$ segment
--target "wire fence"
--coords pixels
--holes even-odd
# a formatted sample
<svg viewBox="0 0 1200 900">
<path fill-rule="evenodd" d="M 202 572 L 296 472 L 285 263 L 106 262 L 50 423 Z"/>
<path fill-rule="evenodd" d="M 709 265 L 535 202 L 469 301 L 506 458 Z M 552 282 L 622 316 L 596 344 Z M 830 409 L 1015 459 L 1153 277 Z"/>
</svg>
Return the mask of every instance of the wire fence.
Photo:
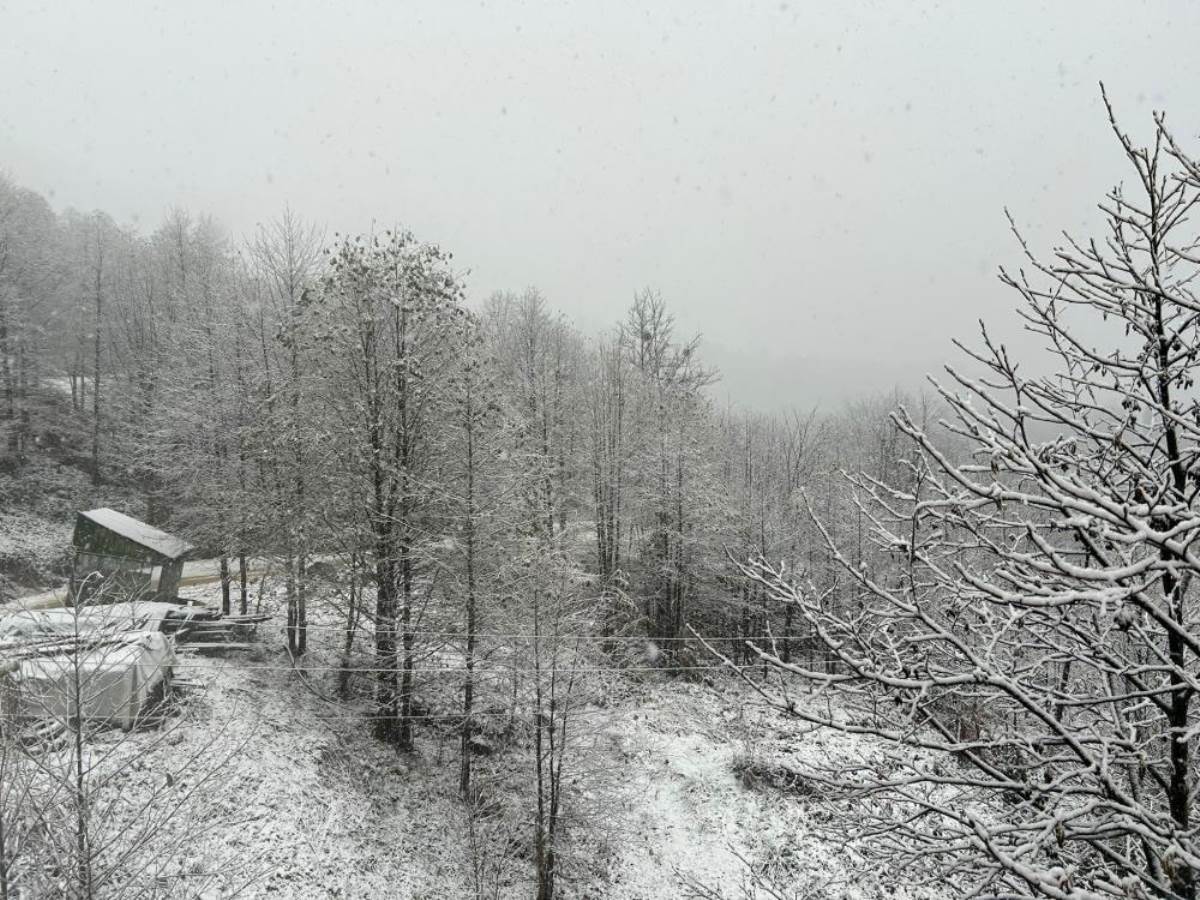
<svg viewBox="0 0 1200 900">
<path fill-rule="evenodd" d="M 700 638 L 693 636 L 671 636 L 657 637 L 645 635 L 605 635 L 601 633 L 576 634 L 547 632 L 537 635 L 527 632 L 475 632 L 473 636 L 478 639 L 521 640 L 571 640 L 618 643 L 631 642 L 660 644 L 667 643 L 687 643 L 739 641 L 753 641 L 758 642 L 790 640 L 794 642 L 806 639 L 806 635 L 795 633 L 739 634 L 716 636 L 701 634 Z M 292 628 L 309 631 L 331 631 L 343 634 L 350 630 L 367 631 L 360 625 L 352 629 L 343 624 L 328 624 L 310 623 L 303 626 L 271 621 L 260 623 L 264 626 L 283 629 Z M 452 638 L 465 639 L 470 636 L 467 632 L 451 630 L 405 629 L 397 627 L 389 631 L 394 635 L 406 634 L 415 638 Z"/>
<path fill-rule="evenodd" d="M 506 629 L 473 632 L 425 627 L 391 631 L 392 645 L 381 653 L 370 634 L 357 633 L 351 653 L 330 637 L 348 634 L 344 623 L 317 622 L 307 626 L 319 642 L 304 656 L 294 656 L 274 637 L 296 627 L 277 619 L 238 625 L 247 640 L 240 641 L 204 635 L 202 622 L 198 636 L 181 630 L 170 657 L 148 665 L 140 662 L 138 678 L 178 684 L 186 690 L 237 687 L 236 679 L 243 675 L 297 675 L 304 688 L 328 708 L 311 716 L 322 722 L 353 721 L 366 723 L 403 720 L 415 724 L 460 726 L 467 721 L 521 721 L 530 713 L 516 698 L 492 696 L 492 707 L 477 708 L 468 715 L 448 701 L 441 684 L 459 694 L 469 678 L 484 692 L 499 682 L 516 684 L 551 677 L 597 676 L 602 679 L 641 678 L 648 676 L 708 678 L 722 672 L 744 677 L 753 672 L 766 675 L 771 667 L 753 649 L 804 660 L 810 669 L 832 668 L 833 662 L 816 652 L 807 636 L 784 633 L 652 636 L 643 634 L 535 633 Z M 43 682 L 52 681 L 56 659 L 65 678 L 76 658 L 90 652 L 101 670 L 106 652 L 121 653 L 127 646 L 120 636 L 137 623 L 116 615 L 110 620 L 94 619 L 73 634 L 45 635 L 42 653 L 24 659 L 39 662 Z M 406 702 L 415 701 L 406 715 L 384 704 L 377 695 L 377 685 L 396 692 L 400 678 L 414 681 Z M 611 717 L 613 711 L 593 699 L 574 708 L 570 714 L 587 722 Z M 469 663 L 463 644 L 472 640 L 477 650 Z M 711 652 L 711 648 L 733 646 L 735 651 L 724 656 Z M 327 689 L 339 679 L 338 691 Z M 63 641 L 77 648 L 64 650 Z M 686 646 L 692 654 L 679 655 Z"/>
<path fill-rule="evenodd" d="M 344 671 L 353 674 L 411 673 L 416 674 L 461 674 L 469 672 L 480 674 L 487 669 L 482 665 L 469 670 L 466 666 L 431 667 L 427 666 L 399 666 L 307 665 L 236 664 L 224 665 L 178 660 L 169 667 L 177 669 L 197 670 L 201 669 L 251 671 L 340 672 Z M 553 671 L 563 675 L 590 673 L 643 673 L 650 672 L 667 673 L 761 668 L 762 662 L 740 665 L 719 664 L 684 666 L 572 666 L 547 664 L 541 667 L 515 667 L 492 663 L 491 669 L 511 674 L 543 674 Z"/>
</svg>

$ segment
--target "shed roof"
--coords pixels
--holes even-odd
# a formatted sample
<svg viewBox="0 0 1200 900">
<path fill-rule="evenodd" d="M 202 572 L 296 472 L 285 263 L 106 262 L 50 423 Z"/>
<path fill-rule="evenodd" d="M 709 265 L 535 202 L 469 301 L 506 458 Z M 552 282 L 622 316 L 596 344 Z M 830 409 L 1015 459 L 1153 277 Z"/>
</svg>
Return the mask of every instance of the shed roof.
<svg viewBox="0 0 1200 900">
<path fill-rule="evenodd" d="M 102 528 L 170 560 L 180 559 L 193 549 L 192 545 L 178 537 L 163 531 L 138 520 L 109 508 L 100 508 L 82 512 L 78 515 L 89 520 Z"/>
</svg>

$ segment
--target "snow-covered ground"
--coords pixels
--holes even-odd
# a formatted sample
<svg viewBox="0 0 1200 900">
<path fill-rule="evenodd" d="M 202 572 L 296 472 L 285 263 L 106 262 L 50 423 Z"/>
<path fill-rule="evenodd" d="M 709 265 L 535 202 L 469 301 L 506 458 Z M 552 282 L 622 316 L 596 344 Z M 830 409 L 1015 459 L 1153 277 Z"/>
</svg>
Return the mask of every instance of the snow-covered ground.
<svg viewBox="0 0 1200 900">
<path fill-rule="evenodd" d="M 316 667 L 305 677 L 291 670 L 278 623 L 260 626 L 261 649 L 221 657 L 184 655 L 179 675 L 203 686 L 190 689 L 166 741 L 151 731 L 123 740 L 118 753 L 139 760 L 121 786 L 131 803 L 171 774 L 172 792 L 195 791 L 183 815 L 161 831 L 183 842 L 155 860 L 164 896 L 310 898 L 453 898 L 474 896 L 467 810 L 457 797 L 457 740 L 451 729 L 420 728 L 415 752 L 400 754 L 370 737 L 364 701 L 343 703 L 332 697 L 335 673 Z M 768 874 L 791 897 L 915 897 L 884 883 L 847 882 L 846 850 L 825 840 L 818 825 L 824 813 L 821 797 L 786 794 L 768 785 L 746 785 L 736 772 L 735 759 L 760 753 L 812 759 L 870 753 L 870 745 L 842 736 L 803 736 L 794 722 L 754 701 L 744 688 L 719 678 L 701 685 L 654 675 L 641 681 L 613 675 L 602 700 L 579 711 L 572 728 L 579 749 L 567 771 L 567 822 L 558 895 L 569 900 L 646 900 L 671 897 L 768 897 L 750 880 L 751 869 Z M 508 847 L 496 898 L 532 896 L 529 817 L 514 785 L 528 783 L 527 752 L 512 747 L 478 759 L 478 778 L 503 783 L 509 818 L 501 843 Z M 211 603 L 217 591 L 210 584 L 190 591 Z M 318 648 L 310 657 L 309 665 L 333 661 Z"/>
<path fill-rule="evenodd" d="M 803 733 L 797 722 L 768 707 L 744 686 L 722 678 L 705 685 L 669 682 L 652 685 L 614 709 L 601 731 L 621 766 L 625 789 L 619 797 L 628 827 L 615 854 L 618 863 L 601 893 L 580 892 L 579 897 L 643 898 L 677 896 L 740 898 L 771 897 L 763 882 L 790 898 L 936 897 L 879 880 L 863 879 L 850 868 L 850 850 L 832 842 L 820 826 L 831 810 L 818 794 L 787 793 L 770 784 L 745 782 L 738 765 L 748 759 L 800 767 L 837 760 L 860 762 L 874 754 L 871 741 L 838 733 Z"/>
<path fill-rule="evenodd" d="M 17 508 L 0 511 L 0 557 L 16 560 L 21 559 L 28 560 L 28 569 L 35 574 L 47 562 L 51 562 L 66 555 L 71 543 L 73 525 L 49 519 Z"/>
</svg>

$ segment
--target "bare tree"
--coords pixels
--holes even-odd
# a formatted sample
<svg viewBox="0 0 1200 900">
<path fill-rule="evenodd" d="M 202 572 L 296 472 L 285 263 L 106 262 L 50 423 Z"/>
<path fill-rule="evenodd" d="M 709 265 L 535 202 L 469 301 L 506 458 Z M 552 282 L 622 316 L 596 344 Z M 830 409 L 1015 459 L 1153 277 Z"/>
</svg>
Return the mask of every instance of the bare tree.
<svg viewBox="0 0 1200 900">
<path fill-rule="evenodd" d="M 279 219 L 259 228 L 249 250 L 254 273 L 263 286 L 264 301 L 257 312 L 265 397 L 265 443 L 283 438 L 288 457 L 281 461 L 278 453 L 268 453 L 270 473 L 282 519 L 278 524 L 286 539 L 285 546 L 288 617 L 288 647 L 295 656 L 304 654 L 307 644 L 307 615 L 305 572 L 310 552 L 308 526 L 313 517 L 311 512 L 310 431 L 305 425 L 309 409 L 303 365 L 308 348 L 303 330 L 303 298 L 318 274 L 323 234 L 315 227 L 304 223 L 287 208 Z"/>
<path fill-rule="evenodd" d="M 433 453 L 447 391 L 447 374 L 454 369 L 465 315 L 460 304 L 460 287 L 444 253 L 432 245 L 420 244 L 406 232 L 390 232 L 382 236 L 342 240 L 332 254 L 328 273 L 310 311 L 314 330 L 325 342 L 325 355 L 319 360 L 326 388 L 329 415 L 346 455 L 339 462 L 348 480 L 357 485 L 351 495 L 366 502 L 354 512 L 371 536 L 370 553 L 376 587 L 374 627 L 377 674 L 377 734 L 403 748 L 412 747 L 413 668 L 416 650 L 415 619 L 430 560 L 431 517 L 443 491 Z"/>
<path fill-rule="evenodd" d="M 568 780 L 564 778 L 576 761 L 577 736 L 575 718 L 580 699 L 582 677 L 579 673 L 584 656 L 578 634 L 582 622 L 580 598 L 573 586 L 573 569 L 563 556 L 545 544 L 533 545 L 525 562 L 530 572 L 523 582 L 529 609 L 534 725 L 533 757 L 535 781 L 533 818 L 534 830 L 534 855 L 538 900 L 554 900 L 560 869 L 560 847 L 564 822 Z"/>
<path fill-rule="evenodd" d="M 617 599 L 622 594 L 624 578 L 621 550 L 627 481 L 626 464 L 628 365 L 617 341 L 602 340 L 596 350 L 595 375 L 586 398 L 590 422 L 591 468 L 597 556 L 597 573 L 601 589 L 603 631 L 612 631 L 616 625 Z"/>
<path fill-rule="evenodd" d="M 462 721 L 460 735 L 460 794 L 470 805 L 476 802 L 471 791 L 473 740 L 475 731 L 476 669 L 480 661 L 479 635 L 485 604 L 481 602 L 480 589 L 491 586 L 496 554 L 495 520 L 499 509 L 508 499 L 502 487 L 498 461 L 501 451 L 497 439 L 502 432 L 501 410 L 497 402 L 496 368 L 476 321 L 467 319 L 459 351 L 459 365 L 449 375 L 446 413 L 451 425 L 445 450 L 447 473 L 447 530 L 456 551 L 448 562 L 462 611 L 464 634 Z M 471 822 L 477 822 L 473 812 Z"/>
<path fill-rule="evenodd" d="M 1152 146 L 1139 147 L 1115 124 L 1111 126 L 1132 169 L 1135 197 L 1115 188 L 1101 205 L 1109 229 L 1102 240 L 1068 241 L 1045 263 L 1026 251 L 1032 274 L 1002 272 L 1003 281 L 1020 295 L 1025 325 L 1046 340 L 1058 364 L 1052 376 L 1028 378 L 984 330 L 982 350 L 967 352 L 980 374 L 948 368 L 951 386 L 938 388 L 948 409 L 945 438 L 936 438 L 912 411 L 901 408 L 894 421 L 918 451 L 891 485 L 872 477 L 854 478 L 870 537 L 894 565 L 859 564 L 822 526 L 836 560 L 861 591 L 863 605 L 838 604 L 760 558 L 744 574 L 804 617 L 838 664 L 832 674 L 785 662 L 769 644 L 754 648 L 764 661 L 786 675 L 831 687 L 842 702 L 833 713 L 765 691 L 783 708 L 816 725 L 880 739 L 893 750 L 877 766 L 807 774 L 857 800 L 852 831 L 865 856 L 913 879 L 941 879 L 966 895 L 1015 897 L 1196 897 L 1200 851 L 1195 838 L 1197 640 L 1192 581 L 1200 567 L 1196 467 L 1200 459 L 1200 408 L 1193 390 L 1200 353 L 1200 304 L 1192 290 L 1200 259 L 1188 216 L 1200 197 L 1200 170 L 1174 143 L 1159 116 Z M 951 449 L 956 439 L 971 450 L 965 461 Z M 1105 350 L 1084 334 L 1103 333 Z"/>
<path fill-rule="evenodd" d="M 643 602 L 642 620 L 651 637 L 676 641 L 690 613 L 702 560 L 704 525 L 718 491 L 707 470 L 706 442 L 715 434 L 710 405 L 702 390 L 715 379 L 715 373 L 700 364 L 698 336 L 683 342 L 676 340 L 674 320 L 660 294 L 648 289 L 638 293 L 618 330 L 617 349 L 623 359 L 610 363 L 628 370 L 628 433 L 622 444 L 626 458 L 621 467 L 642 473 L 621 503 L 630 520 L 625 531 L 632 589 Z"/>
<path fill-rule="evenodd" d="M 42 618 L 41 632 L 6 646 L 4 763 L 8 779 L 0 790 L 5 852 L 4 896 L 53 895 L 78 898 L 154 896 L 161 883 L 179 878 L 194 841 L 231 824 L 225 814 L 194 815 L 205 793 L 223 779 L 242 745 L 227 732 L 228 722 L 213 722 L 200 747 L 180 757 L 174 745 L 187 718 L 187 709 L 169 709 L 174 655 L 171 638 L 157 632 L 128 632 L 127 612 L 106 604 L 125 592 L 112 580 L 69 609 L 29 615 Z M 185 872 L 193 882 L 178 892 L 199 891 L 214 873 Z"/>
<path fill-rule="evenodd" d="M 35 837 L 36 816 L 31 812 L 33 808 L 33 791 L 36 780 L 36 771 L 23 744 L 29 737 L 23 733 L 14 715 L 17 698 L 7 670 L 0 674 L 0 900 L 7 900 L 20 896 L 20 880 L 23 858 Z M 10 671 L 13 664 L 7 661 L 2 668 Z"/>
</svg>

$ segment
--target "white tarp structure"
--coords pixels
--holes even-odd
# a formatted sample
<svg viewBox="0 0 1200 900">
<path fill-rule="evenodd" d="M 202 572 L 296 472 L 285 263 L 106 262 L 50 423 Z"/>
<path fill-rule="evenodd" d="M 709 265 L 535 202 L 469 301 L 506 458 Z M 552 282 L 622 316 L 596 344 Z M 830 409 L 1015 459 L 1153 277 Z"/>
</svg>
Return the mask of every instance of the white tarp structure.
<svg viewBox="0 0 1200 900">
<path fill-rule="evenodd" d="M 200 621 L 215 619 L 215 614 L 205 607 L 148 600 L 134 601 L 60 609 L 30 610 L 18 610 L 0 618 L 0 658 L 4 653 L 4 649 L 9 643 L 71 635 L 77 631 L 81 634 L 111 633 L 133 631 L 159 631 L 171 633 Z"/>
<path fill-rule="evenodd" d="M 18 648 L 30 641 L 60 636 L 65 637 L 73 634 L 75 630 L 73 614 L 68 610 L 51 609 L 47 610 L 19 610 L 0 618 L 0 658 L 4 657 L 5 648 Z"/>
<path fill-rule="evenodd" d="M 66 721 L 77 717 L 91 723 L 110 722 L 127 729 L 133 726 L 170 677 L 175 660 L 173 640 L 160 632 L 141 631 L 96 639 L 81 635 L 78 656 L 68 650 L 11 660 L 7 667 L 12 709 L 8 711 L 17 717 Z"/>
</svg>

